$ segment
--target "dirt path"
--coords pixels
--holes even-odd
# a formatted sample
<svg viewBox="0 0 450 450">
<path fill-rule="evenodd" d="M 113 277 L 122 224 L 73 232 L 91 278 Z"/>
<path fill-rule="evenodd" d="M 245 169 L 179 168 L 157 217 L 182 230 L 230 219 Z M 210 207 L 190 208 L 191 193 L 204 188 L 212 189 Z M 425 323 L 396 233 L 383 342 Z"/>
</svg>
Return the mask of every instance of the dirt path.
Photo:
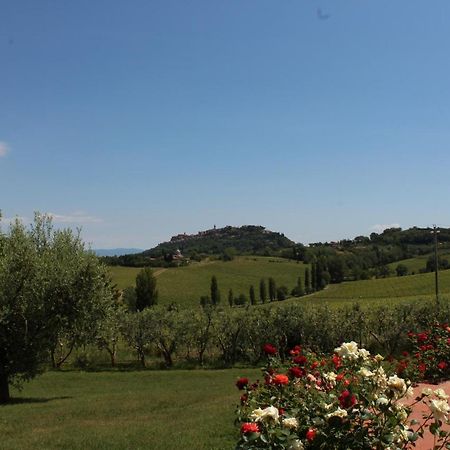
<svg viewBox="0 0 450 450">
<path fill-rule="evenodd" d="M 162 268 L 160 269 L 159 269 L 153 272 L 153 275 L 156 277 L 160 276 L 159 275 L 169 269 L 165 268 Z"/>
</svg>

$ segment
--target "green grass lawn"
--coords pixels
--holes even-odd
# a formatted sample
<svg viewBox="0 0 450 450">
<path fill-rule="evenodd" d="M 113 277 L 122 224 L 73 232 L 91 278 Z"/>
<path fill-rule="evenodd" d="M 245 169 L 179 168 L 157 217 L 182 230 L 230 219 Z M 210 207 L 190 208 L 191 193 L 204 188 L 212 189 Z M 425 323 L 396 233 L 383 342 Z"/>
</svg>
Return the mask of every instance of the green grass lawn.
<svg viewBox="0 0 450 450">
<path fill-rule="evenodd" d="M 307 265 L 279 258 L 267 257 L 239 257 L 229 262 L 217 261 L 195 264 L 185 267 L 165 269 L 155 269 L 160 304 L 169 304 L 173 302 L 183 306 L 199 305 L 200 296 L 209 295 L 211 278 L 214 274 L 217 278 L 223 304 L 227 302 L 228 291 L 231 287 L 236 298 L 242 292 L 248 297 L 250 285 L 254 286 L 258 297 L 259 282 L 261 278 L 273 277 L 278 286 L 284 285 L 291 290 L 296 284 L 299 275 L 304 282 L 304 272 Z M 121 288 L 134 285 L 136 275 L 141 269 L 121 267 L 110 267 L 114 282 Z"/>
<path fill-rule="evenodd" d="M 0 449 L 16 450 L 41 449 L 134 449 L 168 450 L 173 449 L 220 450 L 233 449 L 237 436 L 234 420 L 234 412 L 239 399 L 239 392 L 234 385 L 236 378 L 243 375 L 255 378 L 261 373 L 255 369 L 230 369 L 226 370 L 155 371 L 49 372 L 27 384 L 21 392 L 13 391 L 14 403 L 0 407 Z"/>
</svg>

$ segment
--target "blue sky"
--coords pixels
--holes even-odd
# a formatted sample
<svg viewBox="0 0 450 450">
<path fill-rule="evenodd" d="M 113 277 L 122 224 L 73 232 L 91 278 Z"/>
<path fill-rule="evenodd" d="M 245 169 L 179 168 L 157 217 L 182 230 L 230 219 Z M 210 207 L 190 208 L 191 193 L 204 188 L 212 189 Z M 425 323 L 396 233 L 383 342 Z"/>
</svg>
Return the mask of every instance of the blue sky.
<svg viewBox="0 0 450 450">
<path fill-rule="evenodd" d="M 148 248 L 180 232 L 194 232 L 214 226 L 260 224 L 303 243 L 366 235 L 387 225 L 450 226 L 450 211 L 448 207 L 450 156 L 450 1 L 365 1 L 259 0 L 147 0 L 143 1 L 79 0 L 0 0 L 0 207 L 6 220 L 18 215 L 29 223 L 35 211 L 53 213 L 56 226 L 82 227 L 84 239 L 97 248 L 126 246 Z"/>
</svg>

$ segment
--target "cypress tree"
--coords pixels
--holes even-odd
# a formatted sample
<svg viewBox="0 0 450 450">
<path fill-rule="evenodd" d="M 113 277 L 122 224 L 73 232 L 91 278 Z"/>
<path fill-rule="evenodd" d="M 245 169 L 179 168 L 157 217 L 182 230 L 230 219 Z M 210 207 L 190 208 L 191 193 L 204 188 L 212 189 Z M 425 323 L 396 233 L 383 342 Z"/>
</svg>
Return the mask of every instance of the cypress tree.
<svg viewBox="0 0 450 450">
<path fill-rule="evenodd" d="M 220 301 L 220 292 L 218 288 L 217 278 L 214 276 L 212 276 L 211 281 L 211 288 L 210 286 L 211 294 L 211 301 L 214 306 L 218 305 Z"/>
<path fill-rule="evenodd" d="M 276 300 L 277 295 L 276 291 L 277 291 L 276 287 L 276 283 L 275 281 L 272 277 L 270 278 L 269 279 L 269 298 L 271 302 L 275 300 Z"/>
<path fill-rule="evenodd" d="M 316 279 L 317 271 L 316 264 L 314 261 L 311 266 L 311 290 L 312 292 L 316 291 L 317 285 L 317 277 Z"/>
<path fill-rule="evenodd" d="M 233 305 L 233 293 L 232 289 L 229 289 L 228 296 L 228 302 L 230 307 L 234 306 Z"/>
<path fill-rule="evenodd" d="M 303 296 L 304 295 L 304 291 L 301 278 L 300 275 L 297 280 L 297 292 L 299 296 Z"/>
<path fill-rule="evenodd" d="M 249 291 L 250 304 L 253 305 L 257 304 L 256 303 L 255 292 L 253 285 L 251 285 Z"/>
<path fill-rule="evenodd" d="M 322 264 L 320 261 L 316 264 L 316 288 L 315 286 L 316 291 L 322 289 L 322 275 L 323 271 Z"/>
<path fill-rule="evenodd" d="M 308 295 L 309 294 L 311 290 L 310 287 L 310 274 L 309 269 L 307 266 L 305 269 L 305 291 Z"/>
<path fill-rule="evenodd" d="M 261 302 L 261 303 L 265 303 L 267 299 L 267 293 L 266 284 L 263 278 L 260 280 L 259 289 L 259 294 Z"/>
<path fill-rule="evenodd" d="M 151 269 L 147 267 L 141 270 L 136 277 L 135 293 L 136 295 L 136 310 L 141 311 L 148 307 L 150 307 L 157 304 L 158 293 L 156 289 L 156 280 Z"/>
</svg>

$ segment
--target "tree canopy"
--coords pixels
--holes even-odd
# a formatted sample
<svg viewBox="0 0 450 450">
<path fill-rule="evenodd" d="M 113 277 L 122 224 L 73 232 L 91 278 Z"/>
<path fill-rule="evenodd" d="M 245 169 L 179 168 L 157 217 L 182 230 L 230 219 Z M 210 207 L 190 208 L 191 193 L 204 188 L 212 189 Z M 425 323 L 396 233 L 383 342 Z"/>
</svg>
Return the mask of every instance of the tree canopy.
<svg viewBox="0 0 450 450">
<path fill-rule="evenodd" d="M 75 346 L 94 341 L 97 325 L 103 318 L 106 305 L 113 303 L 113 290 L 105 268 L 93 253 L 87 250 L 78 233 L 74 233 L 70 230 L 54 230 L 49 216 L 36 214 L 33 225 L 28 229 L 18 220 L 12 223 L 6 233 L 0 228 L 0 403 L 9 401 L 9 384 L 18 384 L 35 376 L 40 371 L 42 363 L 52 355 L 55 363 L 55 350 L 63 340 L 70 352 Z"/>
</svg>

